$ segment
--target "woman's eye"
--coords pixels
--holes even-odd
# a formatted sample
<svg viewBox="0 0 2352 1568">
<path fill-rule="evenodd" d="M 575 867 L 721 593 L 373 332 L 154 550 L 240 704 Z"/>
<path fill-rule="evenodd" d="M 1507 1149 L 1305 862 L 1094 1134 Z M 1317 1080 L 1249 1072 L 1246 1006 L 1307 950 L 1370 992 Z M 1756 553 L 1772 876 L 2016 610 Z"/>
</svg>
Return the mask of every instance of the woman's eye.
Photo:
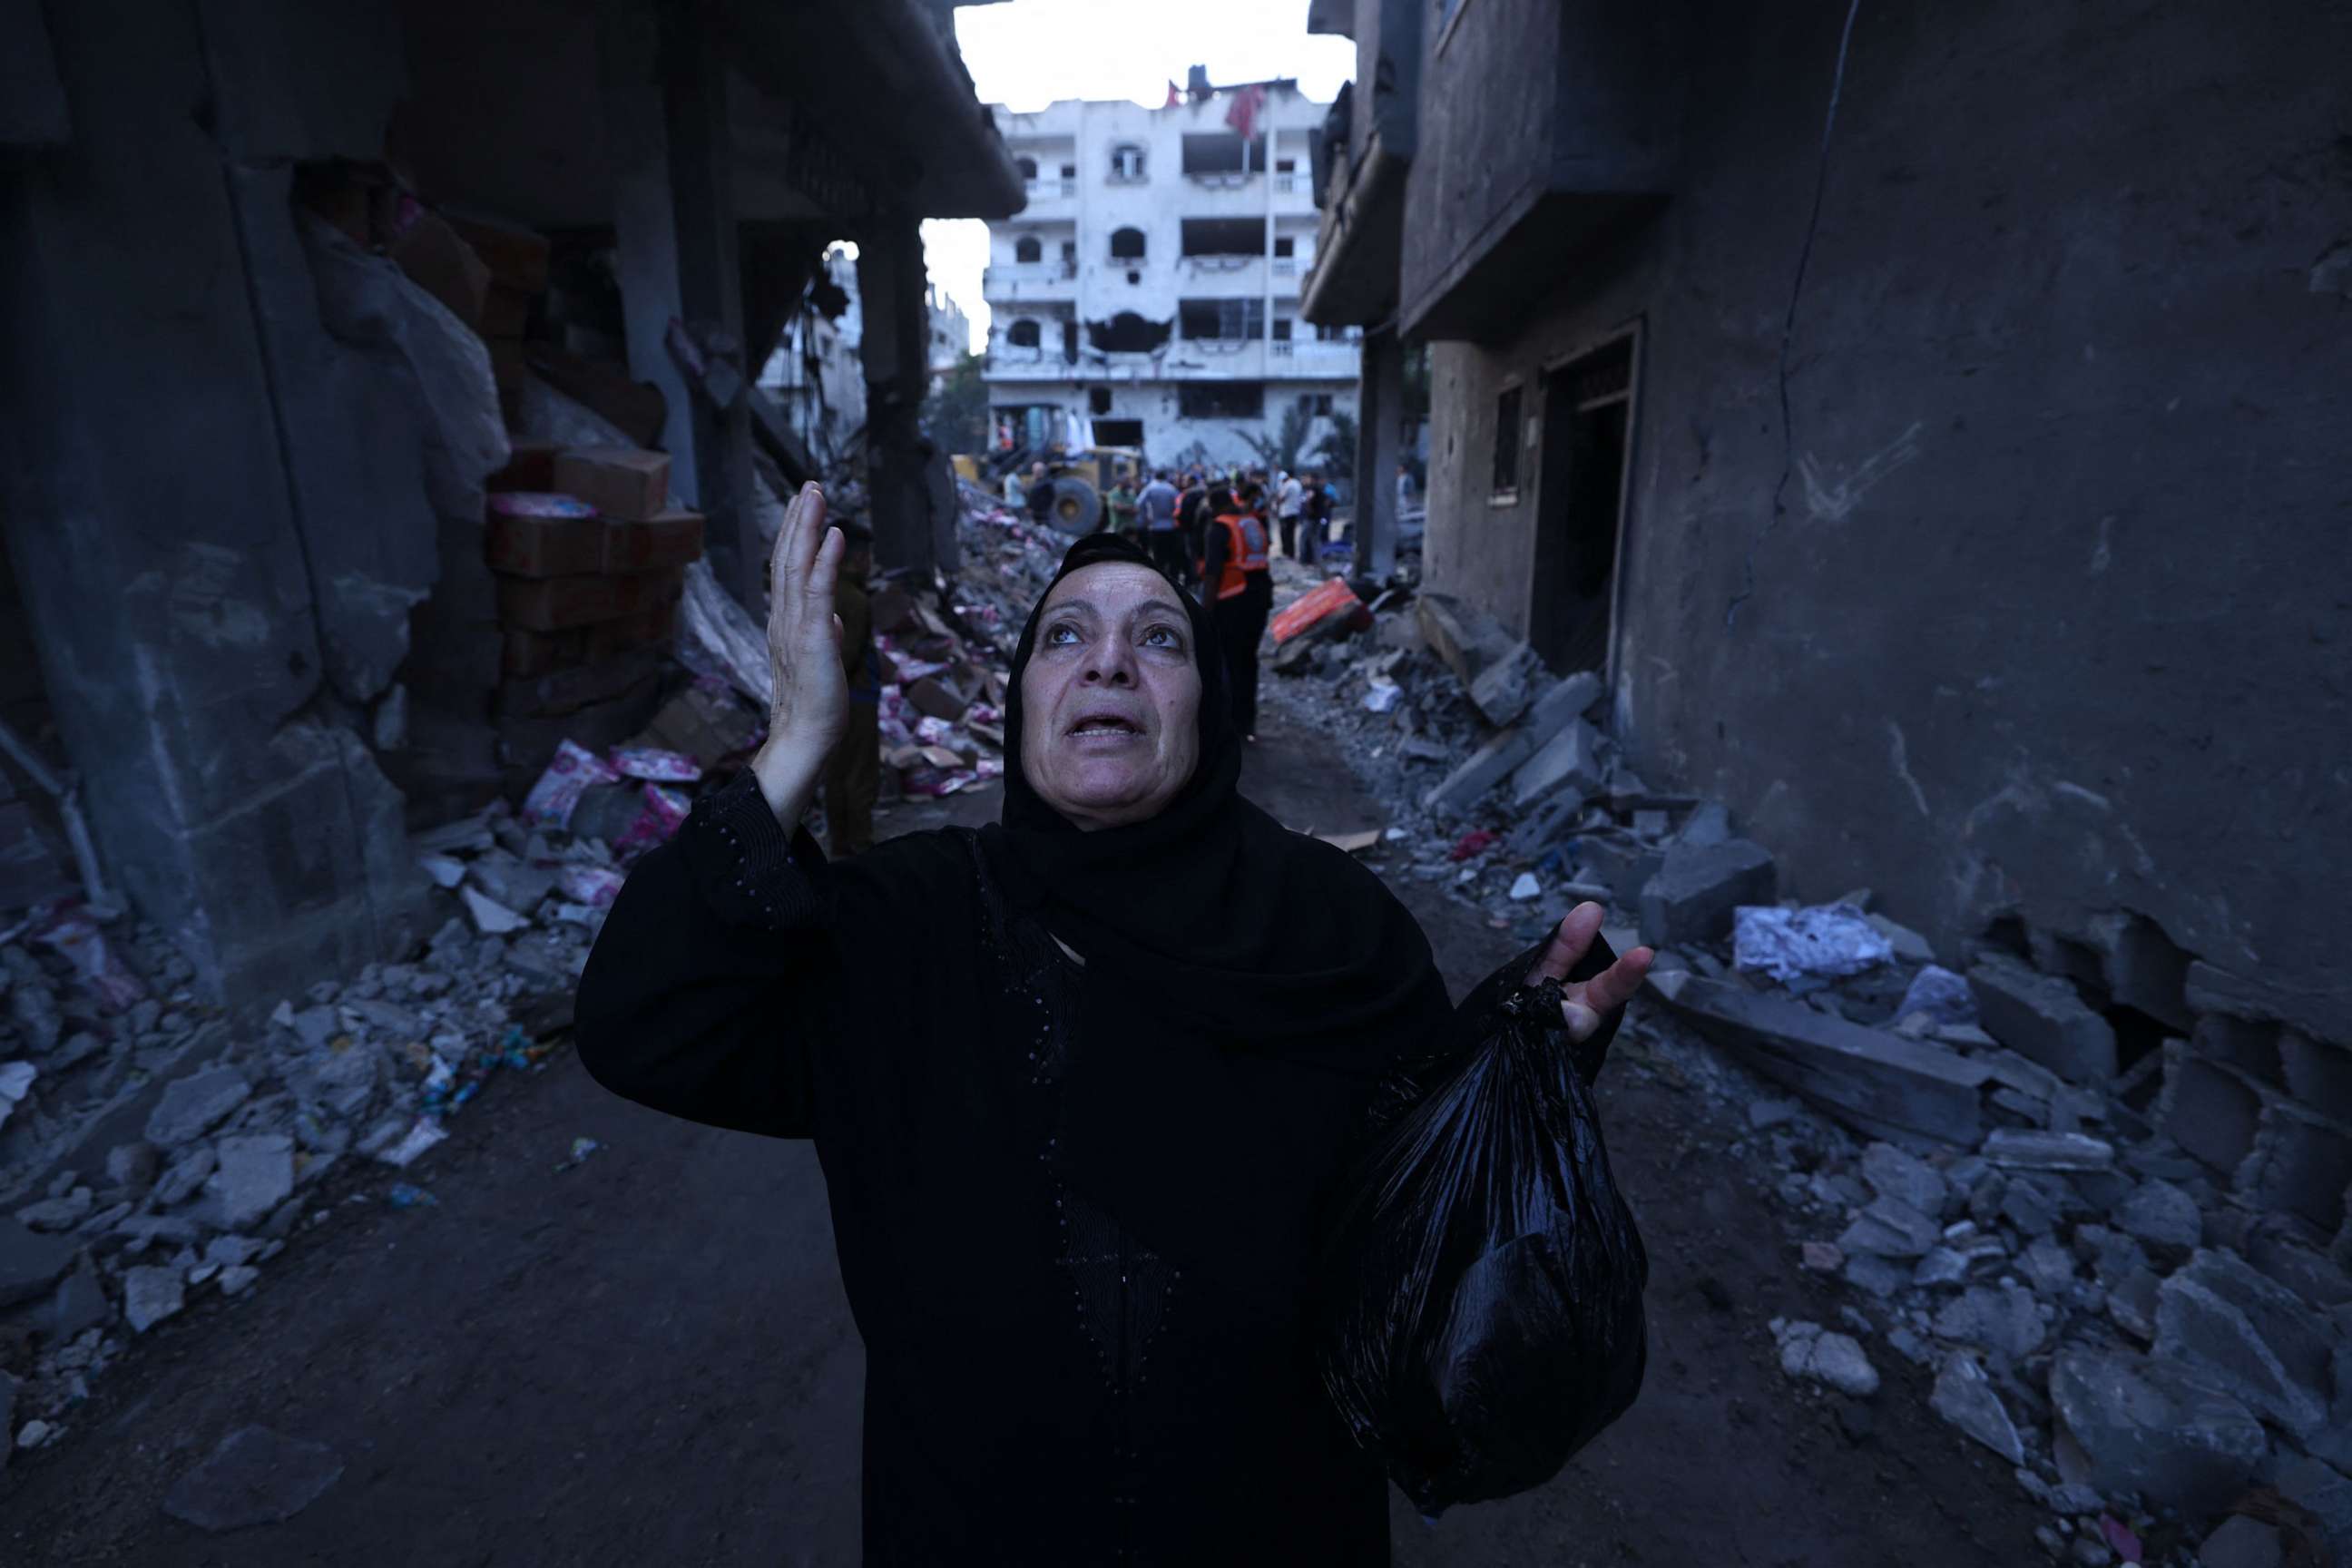
<svg viewBox="0 0 2352 1568">
<path fill-rule="evenodd" d="M 1156 646 L 1166 647 L 1181 647 L 1181 640 L 1173 629 L 1166 626 L 1151 628 L 1147 634 L 1147 643 L 1158 638 Z"/>
<path fill-rule="evenodd" d="M 1045 641 L 1049 644 L 1054 644 L 1063 640 L 1064 634 L 1067 634 L 1069 639 L 1075 640 L 1076 635 L 1074 627 L 1066 624 L 1060 624 L 1049 628 L 1045 634 Z"/>
</svg>

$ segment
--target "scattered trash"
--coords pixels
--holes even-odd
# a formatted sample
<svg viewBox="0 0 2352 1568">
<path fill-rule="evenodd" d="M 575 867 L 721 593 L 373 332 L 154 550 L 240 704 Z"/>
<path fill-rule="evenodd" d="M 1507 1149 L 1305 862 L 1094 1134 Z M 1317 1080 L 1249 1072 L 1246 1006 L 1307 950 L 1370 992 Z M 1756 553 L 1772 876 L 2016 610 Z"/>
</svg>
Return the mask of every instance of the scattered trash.
<svg viewBox="0 0 2352 1568">
<path fill-rule="evenodd" d="M 1466 860 L 1482 853 L 1496 842 L 1498 836 L 1489 830 L 1478 829 L 1465 833 L 1452 847 L 1448 858 L 1457 862 Z"/>
<path fill-rule="evenodd" d="M 1508 896 L 1515 900 L 1526 900 L 1538 897 L 1542 890 L 1541 884 L 1532 873 L 1522 872 L 1514 881 L 1508 891 Z"/>
<path fill-rule="evenodd" d="M 621 776 L 646 781 L 677 783 L 694 783 L 702 776 L 703 769 L 694 759 L 677 752 L 649 747 L 615 747 L 608 755 L 609 763 Z"/>
<path fill-rule="evenodd" d="M 583 1135 L 575 1137 L 571 1143 L 569 1156 L 552 1168 L 559 1173 L 578 1166 L 603 1147 L 599 1141 Z"/>
<path fill-rule="evenodd" d="M 1893 958 L 1890 942 L 1872 926 L 1859 909 L 1841 903 L 1790 910 L 1771 906 L 1739 905 L 1734 912 L 1734 963 L 1742 970 L 1759 970 L 1784 983 L 1806 977 L 1853 976 Z"/>
<path fill-rule="evenodd" d="M 428 1190 L 404 1181 L 393 1183 L 386 1190 L 386 1201 L 398 1209 L 425 1206 L 438 1206 L 439 1200 Z"/>
<path fill-rule="evenodd" d="M 527 820 L 541 826 L 567 827 L 582 794 L 593 784 L 615 782 L 620 775 L 606 763 L 570 740 L 560 742 L 553 759 L 525 798 L 520 815 Z"/>
<path fill-rule="evenodd" d="M 2109 1513 L 2102 1513 L 2099 1521 L 2101 1532 L 2107 1543 L 2126 1564 L 2139 1564 L 2143 1560 L 2143 1543 L 2131 1529 Z"/>
<path fill-rule="evenodd" d="M 1363 607 L 1360 601 L 1344 579 L 1329 577 L 1271 617 L 1267 630 L 1274 643 L 1278 647 L 1336 618 L 1350 617 Z"/>
<path fill-rule="evenodd" d="M 445 1140 L 447 1135 L 436 1119 L 421 1115 L 404 1136 L 375 1157 L 396 1168 L 405 1168 L 433 1146 Z"/>
</svg>

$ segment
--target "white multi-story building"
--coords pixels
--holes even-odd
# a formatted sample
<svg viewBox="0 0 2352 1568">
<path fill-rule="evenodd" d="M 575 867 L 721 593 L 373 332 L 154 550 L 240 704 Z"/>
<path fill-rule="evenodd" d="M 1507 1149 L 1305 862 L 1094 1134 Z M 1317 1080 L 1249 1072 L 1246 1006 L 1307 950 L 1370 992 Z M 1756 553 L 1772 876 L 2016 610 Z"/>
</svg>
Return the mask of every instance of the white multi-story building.
<svg viewBox="0 0 2352 1568">
<path fill-rule="evenodd" d="M 1232 90 L 1157 110 L 1125 101 L 1060 100 L 1035 113 L 993 112 L 1027 183 L 1028 205 L 1012 218 L 993 222 L 984 294 L 992 313 L 987 378 L 997 444 L 1024 446 L 1060 437 L 1073 416 L 1090 421 L 1097 446 L 1140 446 L 1153 464 L 1254 462 L 1261 454 L 1251 437 L 1280 446 L 1288 410 L 1301 468 L 1325 459 L 1335 412 L 1354 417 L 1359 364 L 1358 328 L 1318 329 L 1298 319 L 1299 288 L 1317 239 L 1310 142 L 1328 108 L 1281 82 L 1266 87 L 1249 145 L 1227 123 Z"/>
</svg>

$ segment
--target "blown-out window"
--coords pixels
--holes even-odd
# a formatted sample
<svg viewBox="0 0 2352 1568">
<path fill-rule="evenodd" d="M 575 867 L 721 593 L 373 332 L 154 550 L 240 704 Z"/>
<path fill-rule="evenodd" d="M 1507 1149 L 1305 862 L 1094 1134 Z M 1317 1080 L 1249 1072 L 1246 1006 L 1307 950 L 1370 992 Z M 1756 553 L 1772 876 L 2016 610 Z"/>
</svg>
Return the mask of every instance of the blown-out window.
<svg viewBox="0 0 2352 1568">
<path fill-rule="evenodd" d="M 1034 263 L 1040 261 L 1043 254 L 1041 241 L 1033 235 L 1016 239 L 1014 250 L 1014 258 L 1017 263 Z"/>
<path fill-rule="evenodd" d="M 1021 319 L 1013 321 L 1007 330 L 1007 340 L 1012 346 L 1024 348 L 1038 348 L 1042 342 L 1040 322 L 1032 319 Z"/>
<path fill-rule="evenodd" d="M 1145 178 L 1145 150 L 1140 144 L 1122 143 L 1112 148 L 1110 153 L 1110 179 L 1120 182 L 1139 182 Z"/>
<path fill-rule="evenodd" d="M 1109 256 L 1115 259 L 1141 259 L 1146 256 L 1147 241 L 1143 230 L 1129 226 L 1115 230 L 1109 237 Z"/>
</svg>

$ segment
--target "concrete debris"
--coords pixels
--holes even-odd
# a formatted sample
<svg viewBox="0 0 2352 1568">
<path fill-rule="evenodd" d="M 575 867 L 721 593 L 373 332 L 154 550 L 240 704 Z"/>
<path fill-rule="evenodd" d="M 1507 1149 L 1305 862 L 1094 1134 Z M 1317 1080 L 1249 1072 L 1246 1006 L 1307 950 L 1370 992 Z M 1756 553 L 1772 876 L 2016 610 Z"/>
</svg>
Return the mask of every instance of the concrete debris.
<svg viewBox="0 0 2352 1568">
<path fill-rule="evenodd" d="M 2180 1357 L 2210 1373 L 2255 1410 L 2301 1436 L 2308 1436 L 2325 1423 L 2342 1373 L 2352 1369 L 2328 1321 L 2281 1285 L 2258 1273 L 2233 1251 L 2200 1249 L 2183 1268 L 2162 1282 L 2157 1310 L 2157 1354 Z"/>
<path fill-rule="evenodd" d="M 2282 1568 L 2284 1548 L 2277 1528 L 2244 1515 L 2232 1515 L 2205 1538 L 2197 1550 L 2200 1568 Z"/>
<path fill-rule="evenodd" d="M 2072 1172 L 2094 1172 L 2110 1169 L 2116 1161 L 2113 1144 L 2087 1135 L 2003 1128 L 1995 1130 L 1986 1137 L 1980 1152 L 1992 1164 L 2013 1169 Z"/>
<path fill-rule="evenodd" d="M 126 1268 L 122 1277 L 125 1318 L 133 1331 L 143 1333 L 156 1323 L 177 1314 L 184 1308 L 184 1271 L 176 1266 L 142 1266 Z"/>
<path fill-rule="evenodd" d="M 1967 973 L 1983 1026 L 1997 1040 L 2075 1082 L 2100 1084 L 2115 1077 L 2118 1067 L 2113 1026 L 2086 1005 L 2069 982 L 2043 973 L 2006 954 L 1988 954 Z"/>
<path fill-rule="evenodd" d="M 1952 1193 L 1945 1176 L 1927 1163 L 1889 1143 L 1874 1141 L 1864 1149 L 1860 1166 L 1862 1177 L 1878 1195 L 1897 1199 L 1922 1215 L 1932 1217 L 1943 1215 Z"/>
<path fill-rule="evenodd" d="M 2115 1225 L 2124 1232 L 2147 1244 L 2185 1248 L 2196 1247 L 2201 1239 L 2203 1219 L 2196 1202 L 2179 1188 L 2166 1182 L 2150 1180 L 2133 1191 L 2115 1212 Z"/>
<path fill-rule="evenodd" d="M 1837 1246 L 1848 1255 L 1866 1254 L 1891 1258 L 1918 1258 L 1937 1245 L 1941 1231 L 1933 1219 L 1897 1199 L 1882 1195 L 1859 1213 L 1837 1239 Z"/>
<path fill-rule="evenodd" d="M 1978 1020 L 1973 990 L 1961 975 L 1927 962 L 1912 979 L 1894 1011 L 1899 1019 L 1923 1015 L 1939 1026 L 1973 1026 Z M 1884 940 L 1887 922 L 1866 917 Z M 1895 956 L 1895 943 L 1888 942 L 1888 953 Z"/>
<path fill-rule="evenodd" d="M 1511 774 L 1511 795 L 1514 805 L 1521 809 L 1541 803 L 1557 793 L 1566 793 L 1580 804 L 1599 791 L 1605 775 L 1601 736 L 1590 723 L 1576 718 L 1539 745 Z"/>
<path fill-rule="evenodd" d="M 2208 1514 L 2224 1506 L 2240 1493 L 2268 1456 L 2269 1441 L 2259 1420 L 2225 1389 L 2180 1363 L 2074 1345 L 2060 1352 L 2051 1365 L 2049 1394 L 2054 1418 L 2089 1466 L 2089 1479 L 2108 1494 L 2129 1492 L 2161 1500 L 2189 1514 Z"/>
<path fill-rule="evenodd" d="M 1986 1349 L 2013 1363 L 2032 1354 L 2046 1341 L 2049 1324 L 2032 1291 L 2015 1284 L 2000 1287 L 1970 1287 L 1945 1305 L 1936 1315 L 1934 1327 L 1938 1337 Z"/>
<path fill-rule="evenodd" d="M 340 1477 L 344 1468 L 327 1447 L 250 1425 L 229 1435 L 203 1463 L 181 1478 L 166 1493 L 162 1507 L 172 1517 L 216 1533 L 289 1519 L 317 1500 Z"/>
<path fill-rule="evenodd" d="M 1641 889 L 1640 920 L 1643 941 L 1655 946 L 1717 940 L 1731 930 L 1735 910 L 1740 905 L 1770 903 L 1775 894 L 1778 870 L 1769 852 L 1750 840 L 1734 839 L 1720 844 L 1698 846 L 1677 845 L 1668 850 L 1662 867 Z"/>
<path fill-rule="evenodd" d="M 1853 905 L 1834 904 L 1790 910 L 1770 905 L 1744 905 L 1736 909 L 1733 928 L 1733 963 L 1740 970 L 1760 972 L 1784 983 L 1807 976 L 1843 977 L 1859 974 L 1892 959 L 1892 948 Z"/>
<path fill-rule="evenodd" d="M 202 1135 L 243 1103 L 252 1088 L 241 1072 L 224 1067 L 203 1070 L 170 1083 L 144 1128 L 147 1141 L 164 1150 L 178 1148 Z"/>
<path fill-rule="evenodd" d="M 290 1194 L 294 1183 L 293 1142 L 286 1133 L 224 1137 L 215 1144 L 217 1166 L 205 1184 L 220 1224 L 230 1230 L 246 1228 L 260 1220 Z"/>
<path fill-rule="evenodd" d="M 2024 1443 L 2001 1400 L 1979 1363 L 1966 1354 L 1955 1353 L 1947 1358 L 1931 1394 L 1930 1405 L 1940 1416 L 2016 1467 L 2025 1461 Z"/>
<path fill-rule="evenodd" d="M 68 1237 L 36 1233 L 15 1219 L 0 1219 L 0 1309 L 36 1298 L 47 1291 L 71 1264 L 76 1245 Z"/>
<path fill-rule="evenodd" d="M 1857 1341 L 1846 1334 L 1823 1330 L 1821 1325 L 1808 1321 L 1784 1322 L 1776 1319 L 1773 1326 L 1783 1373 L 1791 1377 L 1817 1382 L 1858 1398 L 1875 1394 L 1880 1378 Z"/>
</svg>

